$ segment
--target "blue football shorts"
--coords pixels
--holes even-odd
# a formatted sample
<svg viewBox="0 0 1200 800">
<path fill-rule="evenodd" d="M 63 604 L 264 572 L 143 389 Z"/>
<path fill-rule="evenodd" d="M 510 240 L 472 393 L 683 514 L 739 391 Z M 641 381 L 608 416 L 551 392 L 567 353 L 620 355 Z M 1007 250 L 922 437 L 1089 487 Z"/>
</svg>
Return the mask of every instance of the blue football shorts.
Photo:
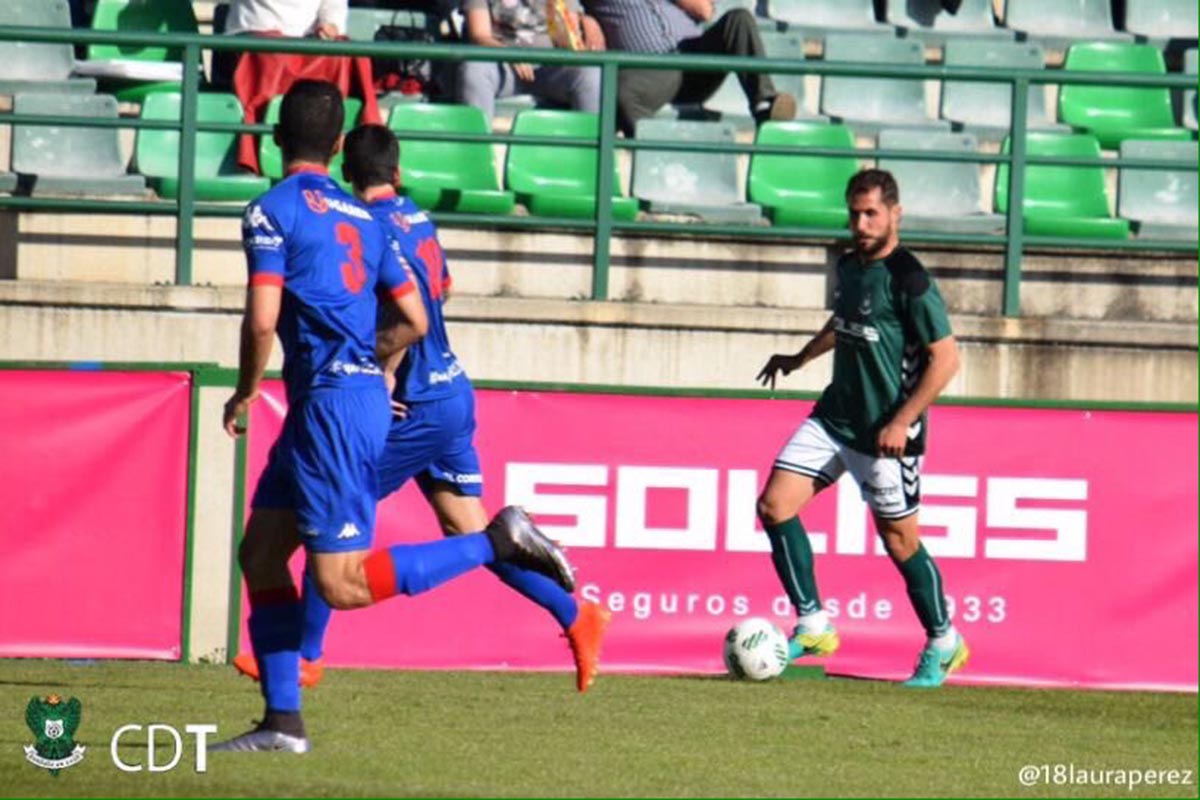
<svg viewBox="0 0 1200 800">
<path fill-rule="evenodd" d="M 267 465 L 258 482 L 252 503 L 253 508 L 295 510 L 301 541 L 311 553 L 336 553 L 370 548 L 373 538 L 378 481 L 377 467 L 386 439 L 391 416 L 386 390 L 381 380 L 378 385 L 316 389 L 289 408 L 280 436 L 272 447 Z"/>
<path fill-rule="evenodd" d="M 411 403 L 406 418 L 393 418 L 382 457 L 378 465 L 378 499 L 382 499 L 401 488 L 409 479 L 416 478 L 421 489 L 428 495 L 437 483 L 449 484 L 461 495 L 481 497 L 483 486 L 479 457 L 472 441 L 476 427 L 474 393 L 468 388 L 449 397 Z"/>
</svg>

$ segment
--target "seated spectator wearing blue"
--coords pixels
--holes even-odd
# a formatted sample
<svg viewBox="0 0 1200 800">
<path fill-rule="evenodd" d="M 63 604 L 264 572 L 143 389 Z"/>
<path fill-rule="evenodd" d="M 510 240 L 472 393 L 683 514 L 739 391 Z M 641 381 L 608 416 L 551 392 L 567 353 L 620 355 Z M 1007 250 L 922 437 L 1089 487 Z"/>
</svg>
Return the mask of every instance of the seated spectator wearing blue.
<svg viewBox="0 0 1200 800">
<path fill-rule="evenodd" d="M 545 101 L 579 111 L 598 113 L 600 94 L 600 71 L 598 67 L 579 67 L 479 61 L 464 61 L 459 68 L 460 101 L 480 108 L 491 123 L 496 98 L 528 93 L 541 103 Z M 603 36 L 594 20 L 580 19 L 576 9 L 568 9 L 568 24 L 572 29 L 572 36 L 562 33 L 551 34 L 547 18 L 546 0 L 463 0 L 463 10 L 466 21 L 466 37 L 470 43 L 487 47 L 572 48 L 573 43 L 592 50 L 604 50 Z"/>
<path fill-rule="evenodd" d="M 743 8 L 729 10 L 704 31 L 697 23 L 708 21 L 714 14 L 713 0 L 583 0 L 586 11 L 597 19 L 610 49 L 641 53 L 681 53 L 765 57 L 765 51 L 754 16 Z M 618 103 L 619 124 L 626 137 L 634 136 L 637 121 L 651 116 L 666 103 L 702 104 L 718 90 L 727 73 L 718 71 L 686 72 L 679 70 L 641 69 L 622 69 L 619 76 Z M 796 98 L 787 92 L 778 94 L 768 74 L 747 72 L 737 75 L 756 122 L 793 119 L 796 112 Z"/>
</svg>

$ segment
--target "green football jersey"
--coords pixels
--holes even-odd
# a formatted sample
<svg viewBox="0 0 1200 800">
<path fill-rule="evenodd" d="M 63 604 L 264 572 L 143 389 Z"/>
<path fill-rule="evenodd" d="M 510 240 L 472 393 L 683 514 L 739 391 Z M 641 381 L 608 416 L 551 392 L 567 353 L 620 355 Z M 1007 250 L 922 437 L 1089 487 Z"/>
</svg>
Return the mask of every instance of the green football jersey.
<svg viewBox="0 0 1200 800">
<path fill-rule="evenodd" d="M 836 266 L 836 287 L 833 312 L 836 337 L 832 382 L 821 395 L 813 414 L 834 438 L 861 452 L 875 454 L 877 433 L 894 416 L 916 386 L 928 362 L 928 345 L 952 334 L 944 302 L 931 276 L 911 253 L 900 246 L 886 258 L 863 265 L 852 252 L 840 258 Z M 911 456 L 923 454 L 928 425 L 924 414 L 910 429 L 905 454 Z"/>
</svg>

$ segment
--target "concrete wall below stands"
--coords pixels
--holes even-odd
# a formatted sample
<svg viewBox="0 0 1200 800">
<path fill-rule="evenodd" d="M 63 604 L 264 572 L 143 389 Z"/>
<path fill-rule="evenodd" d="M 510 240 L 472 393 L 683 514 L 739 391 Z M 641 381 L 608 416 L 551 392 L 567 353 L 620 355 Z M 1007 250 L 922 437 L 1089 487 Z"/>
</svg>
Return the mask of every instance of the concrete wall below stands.
<svg viewBox="0 0 1200 800">
<path fill-rule="evenodd" d="M 624 236 L 613 239 L 610 299 L 630 302 L 813 309 L 826 309 L 830 292 L 829 273 L 841 249 L 824 243 L 704 237 L 698 224 L 696 236 L 675 238 Z M 1028 253 L 1024 259 L 1021 303 L 1024 317 L 1195 323 L 1198 317 L 1197 260 L 1185 254 L 1143 253 L 1122 254 L 1098 249 L 1094 252 Z M 85 215 L 0 212 L 0 278 L 47 281 L 96 281 L 141 284 L 174 282 L 174 219 L 131 215 Z M 441 233 L 458 292 L 469 295 L 573 300 L 590 297 L 592 236 L 559 232 L 445 228 Z M 915 246 L 914 250 L 937 278 L 952 312 L 973 315 L 999 315 L 1003 293 L 1003 252 Z M 237 219 L 198 218 L 195 223 L 194 283 L 240 287 L 245 277 Z"/>
<path fill-rule="evenodd" d="M 772 352 L 794 352 L 827 320 L 827 310 L 561 300 L 459 295 L 448 306 L 450 332 L 463 364 L 475 379 L 649 386 L 754 389 L 753 376 Z M 1195 403 L 1198 395 L 1196 325 L 1156 322 L 1130 323 L 1057 319 L 1013 319 L 957 314 L 951 320 L 964 349 L 964 369 L 947 390 L 951 395 L 1036 400 L 1050 399 Z M 180 287 L 0 280 L 0 360 L 210 361 L 235 367 L 243 289 L 235 287 Z M 818 390 L 829 380 L 829 358 L 785 380 L 780 388 Z M 280 366 L 278 348 L 272 366 Z"/>
</svg>

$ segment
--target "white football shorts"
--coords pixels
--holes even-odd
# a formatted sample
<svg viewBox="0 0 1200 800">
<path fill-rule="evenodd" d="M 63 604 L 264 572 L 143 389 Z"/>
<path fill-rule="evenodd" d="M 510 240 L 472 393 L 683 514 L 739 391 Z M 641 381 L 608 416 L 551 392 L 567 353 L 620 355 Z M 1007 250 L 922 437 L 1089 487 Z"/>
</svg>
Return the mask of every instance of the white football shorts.
<svg viewBox="0 0 1200 800">
<path fill-rule="evenodd" d="M 911 515 L 919 509 L 920 493 L 919 473 L 921 458 L 916 456 L 900 458 L 880 457 L 860 452 L 832 438 L 817 419 L 810 417 L 797 430 L 781 450 L 774 463 L 775 468 L 808 476 L 826 485 L 833 485 L 847 470 L 859 485 L 863 499 L 877 516 L 889 519 L 898 519 Z"/>
</svg>

